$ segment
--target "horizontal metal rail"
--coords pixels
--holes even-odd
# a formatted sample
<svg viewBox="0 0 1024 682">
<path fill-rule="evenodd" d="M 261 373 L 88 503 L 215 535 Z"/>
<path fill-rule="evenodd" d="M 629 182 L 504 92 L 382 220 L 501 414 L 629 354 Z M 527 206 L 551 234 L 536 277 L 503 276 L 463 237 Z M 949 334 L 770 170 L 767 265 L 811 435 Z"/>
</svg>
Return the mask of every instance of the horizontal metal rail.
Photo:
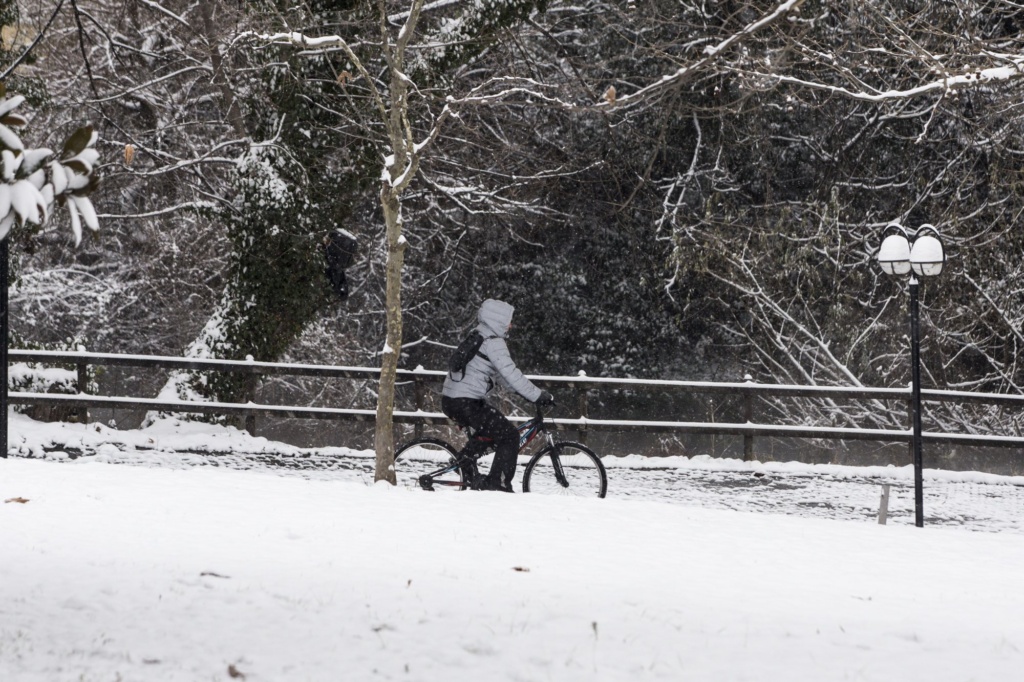
<svg viewBox="0 0 1024 682">
<path fill-rule="evenodd" d="M 379 377 L 379 368 L 281 363 L 81 352 L 26 350 L 12 349 L 8 352 L 9 362 L 30 362 L 48 364 L 148 367 L 171 370 L 232 372 L 265 376 L 280 375 L 354 379 L 373 379 Z M 571 388 L 680 389 L 695 393 L 745 395 L 759 397 L 818 398 L 872 400 L 911 400 L 910 388 L 879 388 L 824 386 L 801 386 L 747 382 L 713 382 L 572 376 L 527 375 L 531 381 L 548 386 L 563 386 Z M 1024 407 L 1024 395 L 922 389 L 922 399 L 935 402 L 971 402 Z M 398 377 L 402 380 L 443 380 L 446 373 L 442 371 L 421 369 L 412 370 L 398 369 Z"/>
<path fill-rule="evenodd" d="M 72 408 L 142 408 L 156 411 L 247 416 L 254 415 L 287 418 L 346 420 L 361 422 L 374 422 L 375 410 L 279 406 L 273 405 L 178 401 L 119 397 L 11 392 L 8 397 L 11 404 L 62 406 Z M 622 420 L 576 419 L 555 418 L 547 421 L 558 430 L 672 432 L 688 434 L 839 439 L 896 442 L 911 442 L 911 430 L 864 429 L 756 424 Z M 922 434 L 923 442 L 996 447 L 1015 446 L 1024 448 L 1024 439 L 1008 437 L 936 433 L 926 432 Z M 444 414 L 418 411 L 394 411 L 394 423 L 442 425 L 451 423 Z M 513 421 L 525 421 L 526 417 L 512 417 Z"/>
<path fill-rule="evenodd" d="M 542 386 L 574 388 L 577 393 L 580 419 L 551 419 L 556 429 L 577 431 L 582 439 L 588 431 L 649 432 L 734 436 L 744 438 L 744 459 L 752 459 L 753 437 L 781 437 L 877 441 L 911 443 L 911 430 L 869 429 L 758 424 L 753 419 L 752 398 L 808 398 L 911 401 L 910 388 L 823 387 L 762 384 L 751 382 L 712 382 L 629 379 L 577 376 L 532 376 L 528 378 Z M 50 365 L 71 365 L 77 367 L 79 386 L 85 386 L 88 366 L 129 366 L 185 371 L 215 371 L 244 373 L 256 376 L 283 375 L 372 380 L 379 377 L 379 368 L 314 365 L 79 352 L 12 350 L 8 354 L 8 362 L 29 362 Z M 738 395 L 742 398 L 745 423 L 717 423 L 632 420 L 600 420 L 588 418 L 587 391 L 600 388 L 637 390 L 668 389 L 694 393 Z M 181 401 L 142 398 L 10 392 L 8 399 L 11 404 L 61 406 L 78 409 L 81 419 L 87 422 L 89 408 L 129 409 L 243 416 L 251 433 L 255 433 L 255 417 L 347 420 L 373 423 L 376 410 Z M 441 382 L 446 372 L 419 369 L 398 371 L 399 381 L 416 383 L 416 411 L 394 411 L 394 423 L 421 425 L 451 423 L 443 414 L 423 412 L 423 382 Z M 923 442 L 990 447 L 1015 447 L 1024 452 L 1024 437 L 924 432 Z M 937 402 L 971 402 L 1024 408 L 1024 395 L 922 390 L 922 399 Z"/>
</svg>

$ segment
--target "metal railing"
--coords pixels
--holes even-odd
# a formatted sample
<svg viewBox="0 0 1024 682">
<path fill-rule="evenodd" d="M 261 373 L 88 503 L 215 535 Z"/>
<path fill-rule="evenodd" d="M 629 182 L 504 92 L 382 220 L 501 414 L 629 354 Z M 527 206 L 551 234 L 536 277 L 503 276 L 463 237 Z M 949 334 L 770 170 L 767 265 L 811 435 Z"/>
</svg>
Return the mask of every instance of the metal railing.
<svg viewBox="0 0 1024 682">
<path fill-rule="evenodd" d="M 744 459 L 752 459 L 754 437 L 778 437 L 875 441 L 911 443 L 912 430 L 852 428 L 758 423 L 754 421 L 755 399 L 790 398 L 903 401 L 910 412 L 911 389 L 889 388 L 830 387 L 759 384 L 752 382 L 710 382 L 605 378 L 581 376 L 529 376 L 532 381 L 547 388 L 573 390 L 580 417 L 552 420 L 557 429 L 577 431 L 583 440 L 588 431 L 630 431 L 731 436 L 744 438 Z M 77 367 L 78 387 L 88 387 L 89 367 L 100 366 L 155 368 L 170 371 L 211 371 L 250 374 L 256 382 L 260 377 L 281 375 L 370 380 L 380 376 L 377 368 L 275 363 L 79 352 L 9 350 L 8 361 Z M 81 392 L 77 395 L 11 392 L 7 398 L 12 405 L 60 405 L 78 410 L 79 420 L 87 423 L 89 408 L 138 408 L 155 411 L 244 416 L 248 432 L 255 434 L 257 417 L 348 420 L 367 422 L 375 421 L 375 410 L 188 401 L 91 395 Z M 743 422 L 705 422 L 593 419 L 589 417 L 589 393 L 598 389 L 667 390 L 693 394 L 726 395 L 740 399 Z M 423 425 L 449 423 L 443 414 L 424 411 L 428 384 L 442 382 L 445 372 L 419 369 L 398 371 L 398 380 L 414 384 L 414 410 L 395 410 L 394 423 L 415 425 L 418 433 Z M 976 403 L 1024 410 L 1024 395 L 980 393 L 957 391 L 922 390 L 922 400 L 933 402 Z M 923 433 L 923 442 L 953 445 L 1018 448 L 1024 453 L 1024 437 L 932 432 Z"/>
</svg>

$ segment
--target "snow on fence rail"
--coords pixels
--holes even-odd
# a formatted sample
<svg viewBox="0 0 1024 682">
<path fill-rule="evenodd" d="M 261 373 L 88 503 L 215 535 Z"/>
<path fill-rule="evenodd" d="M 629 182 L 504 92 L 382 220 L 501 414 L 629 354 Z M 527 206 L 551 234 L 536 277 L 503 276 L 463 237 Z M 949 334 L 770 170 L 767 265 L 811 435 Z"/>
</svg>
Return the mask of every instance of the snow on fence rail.
<svg viewBox="0 0 1024 682">
<path fill-rule="evenodd" d="M 814 398 L 906 401 L 910 410 L 911 388 L 826 387 L 736 382 L 715 382 L 627 379 L 579 376 L 530 376 L 537 385 L 574 389 L 581 417 L 551 420 L 558 429 L 577 431 L 583 439 L 587 431 L 633 431 L 735 436 L 744 438 L 744 459 L 753 459 L 753 437 L 786 437 L 911 443 L 912 430 L 849 428 L 761 424 L 753 421 L 754 398 Z M 326 378 L 373 379 L 381 370 L 375 368 L 183 358 L 177 357 L 10 349 L 8 361 L 77 366 L 78 386 L 87 386 L 88 366 L 124 366 L 179 370 L 220 371 L 249 374 L 256 378 L 274 375 L 313 376 Z M 702 394 L 723 394 L 742 398 L 744 423 L 589 419 L 588 414 L 588 391 L 600 388 L 669 389 Z M 244 416 L 247 430 L 255 434 L 257 416 L 289 418 L 374 421 L 374 410 L 166 400 L 143 398 L 13 392 L 8 395 L 10 404 L 33 405 L 60 405 L 79 409 L 80 420 L 88 421 L 88 408 L 143 408 L 147 410 Z M 415 411 L 394 411 L 394 423 L 415 424 L 418 432 L 424 424 L 445 424 L 448 420 L 443 414 L 424 411 L 426 383 L 443 381 L 444 371 L 419 369 L 398 371 L 399 380 L 415 384 Z M 922 389 L 922 400 L 937 402 L 970 402 L 1024 409 L 1024 395 L 982 393 Z M 1024 452 L 1024 437 L 932 432 L 923 433 L 923 442 L 952 445 L 1014 447 Z"/>
</svg>

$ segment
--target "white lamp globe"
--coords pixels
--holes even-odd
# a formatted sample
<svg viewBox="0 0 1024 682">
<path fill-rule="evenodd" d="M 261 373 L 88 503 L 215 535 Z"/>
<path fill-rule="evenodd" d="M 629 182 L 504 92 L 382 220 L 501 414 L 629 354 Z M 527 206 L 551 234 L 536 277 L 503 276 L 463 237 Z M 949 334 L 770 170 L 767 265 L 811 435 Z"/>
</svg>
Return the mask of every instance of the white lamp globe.
<svg viewBox="0 0 1024 682">
<path fill-rule="evenodd" d="M 877 259 L 884 272 L 891 275 L 905 275 L 911 271 L 911 262 L 910 258 L 911 252 L 910 244 L 905 234 L 890 234 L 884 238 L 878 253 Z"/>
<path fill-rule="evenodd" d="M 928 234 L 923 235 L 919 233 L 910 252 L 910 260 L 913 271 L 920 276 L 935 276 L 940 274 L 943 268 L 945 257 L 942 243 L 936 236 Z"/>
</svg>

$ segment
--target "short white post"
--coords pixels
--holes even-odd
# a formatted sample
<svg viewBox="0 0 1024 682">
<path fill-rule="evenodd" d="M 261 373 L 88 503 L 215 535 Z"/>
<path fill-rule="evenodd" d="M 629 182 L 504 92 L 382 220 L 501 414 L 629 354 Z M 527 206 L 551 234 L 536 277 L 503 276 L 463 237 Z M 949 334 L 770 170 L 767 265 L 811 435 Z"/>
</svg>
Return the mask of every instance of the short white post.
<svg viewBox="0 0 1024 682">
<path fill-rule="evenodd" d="M 878 523 L 881 525 L 885 525 L 887 520 L 890 491 L 890 484 L 882 484 L 882 490 L 879 510 L 878 515 Z"/>
</svg>

